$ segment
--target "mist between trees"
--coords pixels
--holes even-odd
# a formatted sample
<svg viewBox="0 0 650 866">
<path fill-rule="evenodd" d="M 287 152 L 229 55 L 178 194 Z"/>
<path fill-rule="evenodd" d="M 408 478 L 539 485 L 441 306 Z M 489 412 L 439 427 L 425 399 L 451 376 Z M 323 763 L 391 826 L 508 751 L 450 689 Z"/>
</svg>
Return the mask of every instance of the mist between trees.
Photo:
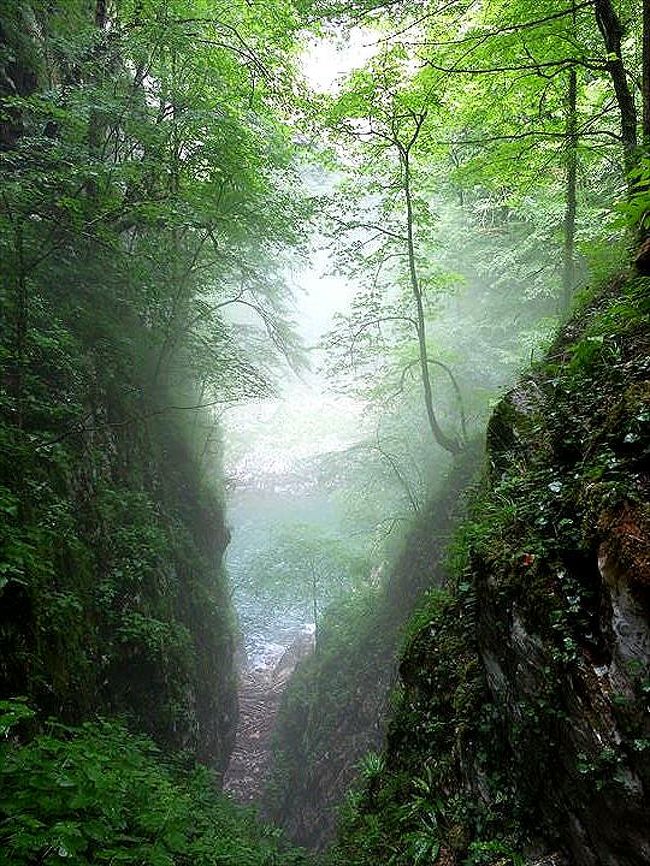
<svg viewBox="0 0 650 866">
<path fill-rule="evenodd" d="M 650 4 L 591 2 L 378 2 L 374 0 L 7 0 L 0 11 L 0 362 L 1 462 L 0 698 L 28 697 L 38 715 L 11 710 L 11 727 L 50 715 L 75 725 L 98 713 L 125 715 L 167 749 L 185 749 L 222 772 L 235 736 L 236 643 L 272 642 L 308 621 L 318 630 L 329 606 L 376 596 L 412 522 L 422 514 L 483 428 L 497 397 L 523 367 L 538 360 L 557 326 L 585 296 L 619 269 L 646 236 L 650 173 Z M 306 346 L 297 283 L 317 253 L 352 299 L 324 323 L 316 345 Z M 324 90 L 310 84 L 307 45 L 341 45 L 343 73 Z M 272 451 L 281 441 L 290 457 L 286 465 L 242 479 L 233 467 L 259 444 Z M 278 409 L 260 426 L 236 426 L 230 410 L 274 398 Z M 282 397 L 299 380 L 311 393 L 339 395 L 308 411 Z M 26 828 L 13 862 L 28 863 L 45 846 Z M 101 762 L 116 747 L 115 730 L 99 732 Z M 88 841 L 75 862 L 90 862 L 97 843 Z M 350 56 L 354 44 L 365 46 L 363 66 Z M 212 863 L 206 842 L 195 862 Z M 74 853 L 74 833 L 60 846 Z"/>
</svg>

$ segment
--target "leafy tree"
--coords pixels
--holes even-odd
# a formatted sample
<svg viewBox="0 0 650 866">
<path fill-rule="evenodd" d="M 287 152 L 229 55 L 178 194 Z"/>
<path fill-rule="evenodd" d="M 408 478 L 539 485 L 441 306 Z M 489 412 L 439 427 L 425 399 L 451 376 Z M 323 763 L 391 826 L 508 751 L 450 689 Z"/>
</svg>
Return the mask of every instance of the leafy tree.
<svg viewBox="0 0 650 866">
<path fill-rule="evenodd" d="M 6 108 L 14 119 L 1 165 L 4 176 L 2 241 L 13 333 L 12 380 L 19 428 L 24 422 L 24 390 L 33 297 L 43 295 L 76 316 L 92 309 L 92 318 L 79 324 L 88 338 L 98 340 L 97 328 L 104 327 L 106 349 L 120 331 L 138 342 L 149 399 L 168 386 L 186 388 L 191 379 L 202 404 L 262 393 L 269 389 L 268 367 L 253 360 L 244 347 L 252 335 L 251 325 L 224 315 L 238 305 L 259 323 L 273 348 L 297 360 L 297 344 L 287 322 L 287 291 L 280 279 L 283 250 L 299 242 L 298 227 L 306 215 L 301 201 L 287 191 L 295 182 L 287 131 L 276 120 L 273 91 L 289 73 L 281 54 L 293 26 L 289 5 L 262 20 L 252 18 L 246 4 L 214 10 L 207 4 L 155 4 L 145 10 L 141 4 L 97 5 L 91 15 L 85 3 L 56 5 L 11 3 L 3 27 L 10 58 L 21 22 L 32 36 L 31 46 L 22 42 L 34 87 L 20 96 L 17 88 L 30 75 L 10 62 L 5 68 Z M 253 353 L 259 357 L 258 337 L 252 339 Z"/>
<path fill-rule="evenodd" d="M 425 137 L 427 116 L 433 96 L 425 81 L 419 82 L 420 86 L 408 89 L 403 86 L 405 57 L 399 51 L 382 54 L 374 69 L 356 74 L 330 111 L 330 120 L 334 127 L 360 145 L 363 161 L 355 179 L 365 181 L 363 191 L 374 218 L 334 218 L 335 223 L 346 233 L 357 233 L 353 247 L 355 255 L 364 250 L 364 257 L 372 260 L 375 270 L 372 286 L 360 309 L 361 317 L 352 323 L 349 346 L 352 355 L 355 341 L 369 328 L 400 326 L 402 335 L 412 329 L 417 343 L 416 362 L 409 361 L 405 369 L 418 365 L 425 408 L 430 429 L 436 443 L 454 455 L 462 449 L 464 429 L 460 435 L 448 434 L 441 427 L 434 405 L 430 372 L 431 364 L 442 368 L 449 377 L 459 399 L 462 423 L 463 411 L 459 388 L 449 367 L 432 357 L 428 348 L 425 313 L 426 287 L 434 288 L 440 276 L 427 270 L 422 252 L 418 248 L 418 232 L 425 235 L 432 224 L 432 217 L 425 198 L 416 196 L 413 179 L 420 140 Z M 377 292 L 383 272 L 391 284 L 387 292 L 392 304 L 385 310 Z M 409 296 L 409 304 L 404 304 L 405 289 Z"/>
<path fill-rule="evenodd" d="M 285 121 L 284 101 L 293 83 L 291 51 L 297 22 L 290 2 L 253 11 L 246 2 L 65 2 L 9 0 L 0 10 L 0 306 L 0 417 L 0 498 L 4 518 L 0 538 L 0 694 L 30 694 L 41 708 L 74 722 L 99 710 L 128 713 L 161 743 L 192 748 L 201 759 L 223 766 L 234 731 L 233 618 L 227 583 L 219 565 L 227 539 L 219 477 L 218 414 L 224 405 L 269 391 L 277 366 L 302 361 L 289 313 L 290 293 L 283 278 L 286 261 L 298 255 L 310 202 L 301 194 L 291 130 Z"/>
</svg>

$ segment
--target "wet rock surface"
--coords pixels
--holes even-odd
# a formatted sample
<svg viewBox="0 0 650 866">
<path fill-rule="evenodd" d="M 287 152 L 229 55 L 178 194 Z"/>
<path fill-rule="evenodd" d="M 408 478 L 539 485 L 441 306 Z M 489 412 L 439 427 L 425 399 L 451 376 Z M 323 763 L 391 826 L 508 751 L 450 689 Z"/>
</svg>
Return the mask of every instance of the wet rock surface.
<svg viewBox="0 0 650 866">
<path fill-rule="evenodd" d="M 500 866 L 516 862 L 544 866 L 649 866 L 650 858 L 650 318 L 647 283 L 614 281 L 565 327 L 545 358 L 499 404 L 488 426 L 486 466 L 457 537 L 449 581 L 441 591 L 434 569 L 428 571 L 432 588 L 414 625 L 400 662 L 401 693 L 395 703 L 383 765 L 366 785 L 341 833 L 341 850 L 350 863 L 367 861 L 369 849 L 377 862 L 410 862 L 414 838 L 425 846 L 433 836 L 438 847 L 434 864 L 479 863 Z"/>
<path fill-rule="evenodd" d="M 625 335 L 584 336 L 576 326 L 556 344 L 548 366 L 504 398 L 491 422 L 488 434 L 489 471 L 486 515 L 504 522 L 500 549 L 496 532 L 487 529 L 489 542 L 475 548 L 472 565 L 478 604 L 477 636 L 482 668 L 510 750 L 510 770 L 519 798 L 545 831 L 562 840 L 575 866 L 641 866 L 650 862 L 650 718 L 647 707 L 650 664 L 650 371 L 648 364 L 650 337 L 645 326 Z M 596 339 L 609 349 L 577 363 L 582 347 L 596 345 Z"/>
<path fill-rule="evenodd" d="M 261 642 L 251 664 L 247 664 L 241 672 L 239 682 L 239 718 L 234 749 L 223 782 L 224 790 L 240 803 L 249 804 L 259 802 L 269 778 L 272 762 L 271 740 L 282 695 L 298 662 L 310 654 L 314 649 L 315 629 L 313 624 L 307 624 L 295 633 L 289 645 L 269 641 L 264 646 Z"/>
</svg>

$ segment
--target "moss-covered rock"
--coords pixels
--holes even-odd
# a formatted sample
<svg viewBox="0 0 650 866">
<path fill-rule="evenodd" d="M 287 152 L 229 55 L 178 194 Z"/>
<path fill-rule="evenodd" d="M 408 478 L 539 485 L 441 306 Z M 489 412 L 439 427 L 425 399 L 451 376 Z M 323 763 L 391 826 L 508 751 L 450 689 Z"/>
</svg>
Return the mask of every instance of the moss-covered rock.
<svg viewBox="0 0 650 866">
<path fill-rule="evenodd" d="M 590 302 L 562 331 L 544 362 L 533 368 L 498 406 L 488 428 L 488 455 L 483 479 L 449 555 L 456 576 L 446 596 L 431 595 L 417 617 L 401 665 L 401 697 L 391 724 L 383 768 L 376 778 L 349 801 L 333 862 L 406 864 L 421 862 L 477 864 L 572 863 L 581 866 L 641 866 L 649 861 L 650 722 L 647 707 L 650 655 L 650 598 L 647 579 L 650 550 L 650 306 L 646 279 L 617 280 Z"/>
<path fill-rule="evenodd" d="M 41 712 L 74 724 L 96 713 L 127 715 L 137 728 L 171 747 L 189 749 L 201 759 L 223 769 L 231 750 L 236 719 L 236 697 L 233 658 L 235 636 L 234 617 L 221 559 L 228 540 L 221 491 L 207 482 L 195 436 L 195 418 L 163 408 L 178 401 L 178 395 L 160 385 L 152 387 L 146 347 L 136 350 L 130 342 L 88 341 L 76 322 L 43 302 L 43 310 L 34 305 L 29 336 L 29 364 L 20 419 L 11 387 L 0 391 L 0 698 L 26 695 Z M 0 329 L 0 360 L 10 340 Z M 218 486 L 219 466 L 212 470 Z"/>
</svg>

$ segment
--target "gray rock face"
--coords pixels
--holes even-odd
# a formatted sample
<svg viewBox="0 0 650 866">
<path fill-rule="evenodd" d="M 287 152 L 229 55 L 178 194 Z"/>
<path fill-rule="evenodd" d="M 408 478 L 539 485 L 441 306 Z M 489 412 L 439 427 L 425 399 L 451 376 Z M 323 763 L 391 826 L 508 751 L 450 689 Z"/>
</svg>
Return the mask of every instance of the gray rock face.
<svg viewBox="0 0 650 866">
<path fill-rule="evenodd" d="M 598 566 L 608 598 L 611 611 L 610 625 L 613 639 L 612 644 L 613 657 L 607 673 L 615 676 L 615 681 L 618 686 L 624 686 L 626 678 L 624 672 L 626 667 L 635 666 L 647 674 L 650 669 L 650 631 L 647 612 L 634 590 L 634 575 L 630 575 L 616 560 L 607 547 L 602 545 L 598 561 Z"/>
<path fill-rule="evenodd" d="M 540 389 L 526 384 L 503 402 L 493 418 L 488 438 L 491 484 L 498 488 L 504 477 L 520 477 L 523 492 L 531 466 L 538 478 L 550 477 L 548 501 L 540 496 L 539 517 L 513 494 L 513 513 L 527 516 L 504 531 L 509 553 L 477 556 L 473 563 L 478 599 L 478 645 L 488 687 L 501 716 L 512 756 L 512 771 L 520 796 L 566 846 L 575 866 L 639 866 L 650 863 L 650 722 L 647 703 L 650 668 L 650 519 L 647 470 L 623 476 L 617 474 L 617 487 L 592 485 L 590 473 L 581 474 L 590 454 L 572 444 L 576 454 L 556 449 L 551 438 L 561 434 L 546 419 L 558 410 L 558 402 L 540 399 Z M 625 425 L 620 393 L 611 395 L 609 403 L 617 407 L 616 426 Z M 627 448 L 624 459 L 638 468 L 640 457 Z M 573 530 L 565 536 L 558 529 L 561 520 Z M 636 381 L 626 392 L 641 393 Z M 591 433 L 592 441 L 603 434 L 597 429 Z"/>
<path fill-rule="evenodd" d="M 308 623 L 297 634 L 291 644 L 283 653 L 274 667 L 272 673 L 272 678 L 275 683 L 286 683 L 293 673 L 298 663 L 313 653 L 316 641 L 316 627 L 314 623 Z"/>
</svg>

